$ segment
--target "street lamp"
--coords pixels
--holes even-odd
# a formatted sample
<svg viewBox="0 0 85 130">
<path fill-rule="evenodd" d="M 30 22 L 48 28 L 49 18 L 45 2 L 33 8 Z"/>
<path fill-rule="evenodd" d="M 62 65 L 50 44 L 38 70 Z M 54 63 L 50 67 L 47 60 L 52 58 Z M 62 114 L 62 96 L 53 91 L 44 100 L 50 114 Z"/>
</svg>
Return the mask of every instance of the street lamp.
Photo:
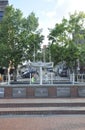
<svg viewBox="0 0 85 130">
<path fill-rule="evenodd" d="M 46 59 L 46 54 L 45 53 L 46 49 L 46 45 L 43 45 L 43 60 L 45 63 Z"/>
<path fill-rule="evenodd" d="M 34 63 L 35 61 L 35 43 L 34 45 Z"/>
<path fill-rule="evenodd" d="M 50 46 L 51 46 L 49 42 L 49 62 L 51 62 L 51 53 Z"/>
<path fill-rule="evenodd" d="M 36 54 L 34 53 L 36 53 L 35 50 L 35 34 L 37 33 L 31 32 L 29 35 L 33 37 L 31 41 L 33 48 L 33 62 L 35 62 L 35 60 Z"/>
<path fill-rule="evenodd" d="M 51 50 L 50 49 L 51 43 L 49 43 L 49 60 L 51 63 Z M 51 35 L 49 35 L 49 38 L 53 38 L 51 39 L 55 40 L 55 43 L 57 41 L 56 37 L 55 37 Z"/>
<path fill-rule="evenodd" d="M 77 73 L 79 73 L 80 69 L 80 63 L 78 58 L 77 60 Z"/>
</svg>

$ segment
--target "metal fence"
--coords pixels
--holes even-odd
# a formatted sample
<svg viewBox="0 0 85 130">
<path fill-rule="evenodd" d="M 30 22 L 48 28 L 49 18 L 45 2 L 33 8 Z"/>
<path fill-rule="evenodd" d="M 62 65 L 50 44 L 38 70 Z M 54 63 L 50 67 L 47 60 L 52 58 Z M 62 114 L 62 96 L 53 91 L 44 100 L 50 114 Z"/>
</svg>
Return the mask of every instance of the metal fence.
<svg viewBox="0 0 85 130">
<path fill-rule="evenodd" d="M 42 85 L 44 83 L 49 84 L 53 84 L 53 79 L 55 79 L 53 73 L 51 73 L 47 75 L 46 74 L 42 76 L 42 79 L 40 79 L 40 76 L 37 75 L 37 78 L 36 76 L 34 81 L 32 78 L 32 75 L 30 75 L 30 78 L 23 78 L 19 75 L 18 74 L 16 78 L 18 82 L 32 84 L 36 84 L 36 83 L 40 84 L 41 82 L 40 81 L 42 80 Z M 7 75 L 1 75 L 1 80 L 0 81 L 1 83 L 5 83 L 9 84 L 14 81 L 14 75 L 10 74 L 12 75 L 9 74 Z"/>
<path fill-rule="evenodd" d="M 42 84 L 53 84 L 55 80 L 55 83 L 58 83 L 56 82 L 60 83 L 65 82 L 63 83 L 68 82 L 69 82 L 73 84 L 78 83 L 85 83 L 85 74 L 73 74 L 75 73 L 69 75 L 71 76 L 68 77 L 62 77 L 56 76 L 52 73 L 49 73 L 49 75 L 46 75 L 42 76 L 42 79 L 40 79 L 40 76 L 36 78 L 37 79 L 33 82 L 32 83 L 32 79 L 31 75 L 30 78 L 23 78 L 25 79 L 21 78 L 18 74 L 17 79 L 17 81 L 25 83 L 23 82 L 27 82 L 29 84 L 36 84 L 36 83 L 40 84 L 41 83 L 40 80 L 42 80 Z M 10 84 L 10 82 L 14 81 L 14 76 L 12 75 L 2 75 L 2 80 L 1 78 L 0 82 Z"/>
<path fill-rule="evenodd" d="M 85 74 L 76 74 L 72 73 L 74 74 L 70 74 L 70 80 L 73 84 L 76 83 L 85 83 Z"/>
</svg>

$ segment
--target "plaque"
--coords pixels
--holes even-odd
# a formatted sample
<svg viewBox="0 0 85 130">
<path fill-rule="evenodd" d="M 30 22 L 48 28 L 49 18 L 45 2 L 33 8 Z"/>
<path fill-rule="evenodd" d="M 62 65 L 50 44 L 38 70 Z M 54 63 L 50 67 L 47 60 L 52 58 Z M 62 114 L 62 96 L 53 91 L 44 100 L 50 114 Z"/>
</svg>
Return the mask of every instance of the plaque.
<svg viewBox="0 0 85 130">
<path fill-rule="evenodd" d="M 66 87 L 62 86 L 63 87 L 57 87 L 57 97 L 70 97 L 70 87 Z"/>
<path fill-rule="evenodd" d="M 81 97 L 85 97 L 85 88 L 83 86 L 82 88 L 78 88 L 78 95 Z"/>
<path fill-rule="evenodd" d="M 13 88 L 13 97 L 17 98 L 15 97 L 21 97 L 22 98 L 26 97 L 26 88 Z"/>
<path fill-rule="evenodd" d="M 1 98 L 4 97 L 4 88 L 0 88 L 0 96 Z"/>
<path fill-rule="evenodd" d="M 47 97 L 48 95 L 48 89 L 46 88 L 36 88 L 35 91 L 35 96 L 38 97 Z"/>
</svg>

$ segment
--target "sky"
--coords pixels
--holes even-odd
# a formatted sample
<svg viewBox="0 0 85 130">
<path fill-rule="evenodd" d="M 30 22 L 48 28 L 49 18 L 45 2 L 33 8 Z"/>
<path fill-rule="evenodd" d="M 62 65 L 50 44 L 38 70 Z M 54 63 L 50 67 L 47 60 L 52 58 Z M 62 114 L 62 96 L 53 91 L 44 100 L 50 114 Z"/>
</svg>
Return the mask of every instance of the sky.
<svg viewBox="0 0 85 130">
<path fill-rule="evenodd" d="M 67 18 L 69 17 L 69 13 L 73 14 L 76 11 L 81 11 L 85 12 L 85 0 L 7 0 L 9 1 L 9 5 L 13 5 L 14 8 L 16 8 L 20 9 L 25 17 L 29 16 L 31 12 L 34 12 L 36 17 L 38 17 L 39 21 L 39 28 L 42 28 L 43 30 L 43 34 L 45 37 L 44 43 L 42 44 L 47 44 L 48 41 L 46 37 L 47 37 L 48 33 L 49 33 L 48 28 L 54 28 L 55 24 L 61 22 L 61 21 L 63 18 L 63 17 Z"/>
</svg>

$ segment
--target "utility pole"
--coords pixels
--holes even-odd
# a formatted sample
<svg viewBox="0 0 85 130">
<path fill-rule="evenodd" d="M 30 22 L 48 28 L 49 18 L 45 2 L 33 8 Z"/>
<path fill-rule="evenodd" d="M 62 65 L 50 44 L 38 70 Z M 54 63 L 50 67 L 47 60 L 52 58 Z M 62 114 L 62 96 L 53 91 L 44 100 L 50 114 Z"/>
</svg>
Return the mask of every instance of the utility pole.
<svg viewBox="0 0 85 130">
<path fill-rule="evenodd" d="M 36 56 L 35 51 L 35 43 L 34 46 L 34 63 L 35 61 L 35 54 Z"/>
<path fill-rule="evenodd" d="M 45 52 L 46 48 L 46 45 L 43 45 L 43 61 L 46 62 L 46 56 Z"/>
</svg>

